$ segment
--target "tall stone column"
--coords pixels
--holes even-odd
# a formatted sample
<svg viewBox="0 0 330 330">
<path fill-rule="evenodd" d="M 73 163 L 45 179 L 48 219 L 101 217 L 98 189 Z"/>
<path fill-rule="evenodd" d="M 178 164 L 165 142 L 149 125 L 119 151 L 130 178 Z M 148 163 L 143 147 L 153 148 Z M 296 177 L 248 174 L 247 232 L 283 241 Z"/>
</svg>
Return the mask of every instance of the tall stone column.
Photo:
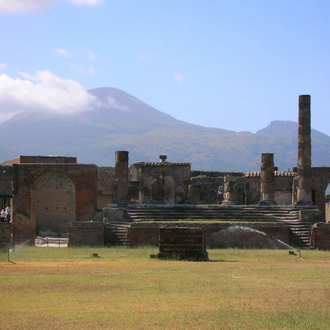
<svg viewBox="0 0 330 330">
<path fill-rule="evenodd" d="M 261 199 L 259 204 L 260 206 L 265 205 L 274 205 L 276 204 L 275 199 L 275 187 L 274 164 L 274 154 L 272 153 L 264 153 L 262 154 L 261 165 L 261 180 L 260 187 Z"/>
<path fill-rule="evenodd" d="M 154 204 L 163 204 L 166 202 L 164 201 L 165 195 L 165 172 L 161 171 L 153 171 L 152 174 L 151 196 L 151 202 Z"/>
<path fill-rule="evenodd" d="M 115 196 L 114 201 L 118 203 L 127 203 L 128 201 L 128 151 L 116 151 L 115 170 Z"/>
<path fill-rule="evenodd" d="M 297 204 L 304 205 L 308 205 L 312 204 L 311 191 L 311 109 L 310 111 L 311 104 L 311 100 L 310 95 L 299 95 L 299 117 L 298 140 L 298 179 L 297 200 Z"/>
</svg>

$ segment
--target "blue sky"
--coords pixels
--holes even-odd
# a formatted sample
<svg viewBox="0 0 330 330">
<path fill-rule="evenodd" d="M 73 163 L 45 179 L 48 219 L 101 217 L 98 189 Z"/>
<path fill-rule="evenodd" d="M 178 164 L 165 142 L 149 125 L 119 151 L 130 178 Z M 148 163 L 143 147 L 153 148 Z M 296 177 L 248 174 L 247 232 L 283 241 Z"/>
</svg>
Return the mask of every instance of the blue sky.
<svg viewBox="0 0 330 330">
<path fill-rule="evenodd" d="M 231 130 L 255 132 L 265 127 L 273 120 L 298 120 L 298 95 L 310 93 L 312 105 L 312 127 L 330 136 L 330 101 L 328 97 L 330 90 L 330 2 L 326 0 L 189 0 L 0 0 L 0 120 L 5 120 L 17 112 L 34 110 L 60 112 L 81 111 L 92 107 L 94 101 L 85 90 L 100 87 L 116 87 L 138 98 L 151 106 L 176 118 L 194 124 Z"/>
</svg>

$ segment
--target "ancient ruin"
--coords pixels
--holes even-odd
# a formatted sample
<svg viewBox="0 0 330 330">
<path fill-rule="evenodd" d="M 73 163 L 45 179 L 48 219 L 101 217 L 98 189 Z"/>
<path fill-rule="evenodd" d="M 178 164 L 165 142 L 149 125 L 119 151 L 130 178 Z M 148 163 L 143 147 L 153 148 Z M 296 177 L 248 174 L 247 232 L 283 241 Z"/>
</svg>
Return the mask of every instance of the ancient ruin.
<svg viewBox="0 0 330 330">
<path fill-rule="evenodd" d="M 311 167 L 311 104 L 309 95 L 300 95 L 298 104 L 299 118 L 298 141 L 298 165 L 289 171 L 279 172 L 276 167 L 276 155 L 268 151 L 261 155 L 260 172 L 224 172 L 192 171 L 190 163 L 173 163 L 168 160 L 166 155 L 160 155 L 160 161 L 129 163 L 129 151 L 117 151 L 115 155 L 115 167 L 98 167 L 94 165 L 78 164 L 75 157 L 43 156 L 20 156 L 1 164 L 0 181 L 0 199 L 2 207 L 11 206 L 11 223 L 0 223 L 0 245 L 4 246 L 9 243 L 34 245 L 37 237 L 56 237 L 68 240 L 68 246 L 88 245 L 93 246 L 102 246 L 123 245 L 127 246 L 150 245 L 161 246 L 160 232 L 167 228 L 180 228 L 181 232 L 189 232 L 190 227 L 203 231 L 203 246 L 214 247 L 225 247 L 222 233 L 234 226 L 243 226 L 252 229 L 245 231 L 244 235 L 252 235 L 257 231 L 295 247 L 330 248 L 330 243 L 322 235 L 327 233 L 330 219 L 328 206 L 325 199 L 326 188 L 330 182 L 330 167 Z"/>
</svg>

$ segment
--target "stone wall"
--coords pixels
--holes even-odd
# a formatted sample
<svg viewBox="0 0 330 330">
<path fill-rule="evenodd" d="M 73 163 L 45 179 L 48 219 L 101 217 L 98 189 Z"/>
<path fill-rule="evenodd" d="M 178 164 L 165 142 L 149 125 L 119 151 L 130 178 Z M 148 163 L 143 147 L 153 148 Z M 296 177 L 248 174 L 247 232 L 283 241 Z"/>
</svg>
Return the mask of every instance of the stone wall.
<svg viewBox="0 0 330 330">
<path fill-rule="evenodd" d="M 130 244 L 130 247 L 134 247 L 146 245 L 147 246 L 158 246 L 159 236 L 159 230 L 160 226 L 159 224 L 147 223 L 146 224 L 132 223 L 129 228 L 128 231 L 128 240 Z"/>
<path fill-rule="evenodd" d="M 299 212 L 299 217 L 300 221 L 314 223 L 323 221 L 322 215 L 321 211 L 318 208 L 314 207 L 310 207 L 312 208 L 300 209 Z"/>
<path fill-rule="evenodd" d="M 224 245 L 224 241 L 221 238 L 222 235 L 215 235 L 218 233 L 226 230 L 230 227 L 237 229 L 240 235 L 244 234 L 243 240 L 239 241 L 240 247 L 251 247 L 251 243 L 257 240 L 262 241 L 264 245 L 267 237 L 269 239 L 268 243 L 274 247 L 277 239 L 289 245 L 289 228 L 284 224 L 279 223 L 265 224 L 221 224 L 213 223 L 206 224 L 198 223 L 180 223 L 179 227 L 194 227 L 203 228 L 205 235 L 205 243 L 208 248 L 220 248 L 229 247 Z M 132 223 L 128 230 L 128 235 L 130 244 L 132 247 L 145 245 L 158 246 L 159 228 L 173 227 L 173 224 L 169 223 Z M 274 238 L 274 242 L 270 241 Z M 241 227 L 241 231 L 238 230 Z"/>
<path fill-rule="evenodd" d="M 191 202 L 201 204 L 220 204 L 222 200 L 222 195 L 219 195 L 218 191 L 220 186 L 223 186 L 224 182 L 223 176 L 219 178 L 199 177 L 195 177 L 191 179 L 191 183 L 189 186 L 189 191 L 188 198 Z"/>
<path fill-rule="evenodd" d="M 330 183 L 330 168 L 328 167 L 312 167 L 311 171 L 312 173 L 311 186 L 312 184 L 312 198 L 313 202 L 319 209 L 321 213 L 321 218 L 325 220 L 325 205 L 326 201 L 325 198 L 325 194 L 327 187 Z"/>
<path fill-rule="evenodd" d="M 115 172 L 115 168 L 113 167 L 98 167 L 97 170 L 97 209 L 101 209 L 105 207 L 113 201 L 114 197 L 114 188 Z"/>
<path fill-rule="evenodd" d="M 75 222 L 71 222 L 68 228 L 68 247 L 90 246 L 93 247 L 100 247 L 104 246 L 104 238 L 105 228 L 104 224 L 99 222 L 83 221 L 77 221 Z"/>
<path fill-rule="evenodd" d="M 166 228 L 159 228 L 159 252 L 157 257 L 162 259 L 173 258 L 184 260 L 203 261 L 208 261 L 208 255 L 206 251 L 203 228 L 187 227 L 170 227 Z"/>
<path fill-rule="evenodd" d="M 0 190 L 0 197 L 4 198 L 5 197 L 11 197 L 12 195 L 12 186 L 13 174 L 13 170 L 12 166 L 0 166 L 0 183 L 1 181 Z"/>
<path fill-rule="evenodd" d="M 11 166 L 14 164 L 18 164 L 39 163 L 44 164 L 47 163 L 51 163 L 62 164 L 69 163 L 74 164 L 72 163 L 77 163 L 77 161 L 76 157 L 58 156 L 18 156 L 14 158 L 3 163 L 1 164 Z"/>
<path fill-rule="evenodd" d="M 12 210 L 13 239 L 15 243 L 30 242 L 30 244 L 34 244 L 35 237 L 39 230 L 58 232 L 67 232 L 67 227 L 70 221 L 80 221 L 93 220 L 96 208 L 97 167 L 93 165 L 65 164 L 13 164 L 13 187 Z M 42 213 L 47 220 L 42 220 L 37 213 L 37 211 Z M 55 193 L 49 194 L 52 189 Z"/>
<path fill-rule="evenodd" d="M 139 190 L 139 202 L 145 204 L 150 203 L 152 197 L 151 190 L 153 179 L 153 171 L 159 171 L 164 172 L 165 184 L 164 191 L 166 204 L 180 204 L 185 202 L 188 198 L 188 188 L 191 178 L 191 163 L 175 163 L 163 162 L 153 163 L 141 162 L 139 163 L 133 163 L 130 167 L 130 181 L 135 181 Z"/>
<path fill-rule="evenodd" d="M 313 248 L 325 250 L 330 250 L 330 224 L 326 223 L 317 223 L 312 226 L 311 230 L 310 247 Z"/>
<path fill-rule="evenodd" d="M 4 222 L 0 222 L 0 250 L 5 248 L 10 242 L 11 244 L 11 223 Z"/>
</svg>

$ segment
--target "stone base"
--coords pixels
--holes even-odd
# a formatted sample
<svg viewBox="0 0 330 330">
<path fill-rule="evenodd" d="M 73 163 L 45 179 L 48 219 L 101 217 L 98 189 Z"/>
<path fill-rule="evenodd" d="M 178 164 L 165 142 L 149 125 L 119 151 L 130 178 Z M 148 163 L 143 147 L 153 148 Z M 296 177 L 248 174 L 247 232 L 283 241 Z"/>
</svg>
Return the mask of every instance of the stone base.
<svg viewBox="0 0 330 330">
<path fill-rule="evenodd" d="M 208 254 L 208 252 L 193 251 L 185 252 L 176 252 L 172 251 L 170 252 L 160 252 L 157 254 L 157 258 L 160 259 L 182 260 L 191 261 L 209 261 Z M 155 257 L 152 254 L 151 258 Z"/>
<path fill-rule="evenodd" d="M 234 205 L 238 205 L 238 202 L 234 201 L 229 201 L 223 200 L 221 204 L 221 205 L 228 206 Z"/>
<path fill-rule="evenodd" d="M 296 208 L 316 208 L 318 207 L 314 205 L 312 201 L 300 200 L 296 202 L 295 205 Z"/>
<path fill-rule="evenodd" d="M 114 201 L 110 204 L 108 204 L 108 207 L 124 207 L 131 203 L 129 200 L 112 200 Z"/>
<path fill-rule="evenodd" d="M 278 204 L 273 200 L 262 200 L 264 201 L 260 201 L 258 205 L 260 207 L 266 207 L 275 206 Z"/>
<path fill-rule="evenodd" d="M 153 200 L 149 202 L 151 203 L 149 204 L 154 204 L 152 205 L 157 204 L 165 204 L 167 203 L 163 200 Z"/>
</svg>

